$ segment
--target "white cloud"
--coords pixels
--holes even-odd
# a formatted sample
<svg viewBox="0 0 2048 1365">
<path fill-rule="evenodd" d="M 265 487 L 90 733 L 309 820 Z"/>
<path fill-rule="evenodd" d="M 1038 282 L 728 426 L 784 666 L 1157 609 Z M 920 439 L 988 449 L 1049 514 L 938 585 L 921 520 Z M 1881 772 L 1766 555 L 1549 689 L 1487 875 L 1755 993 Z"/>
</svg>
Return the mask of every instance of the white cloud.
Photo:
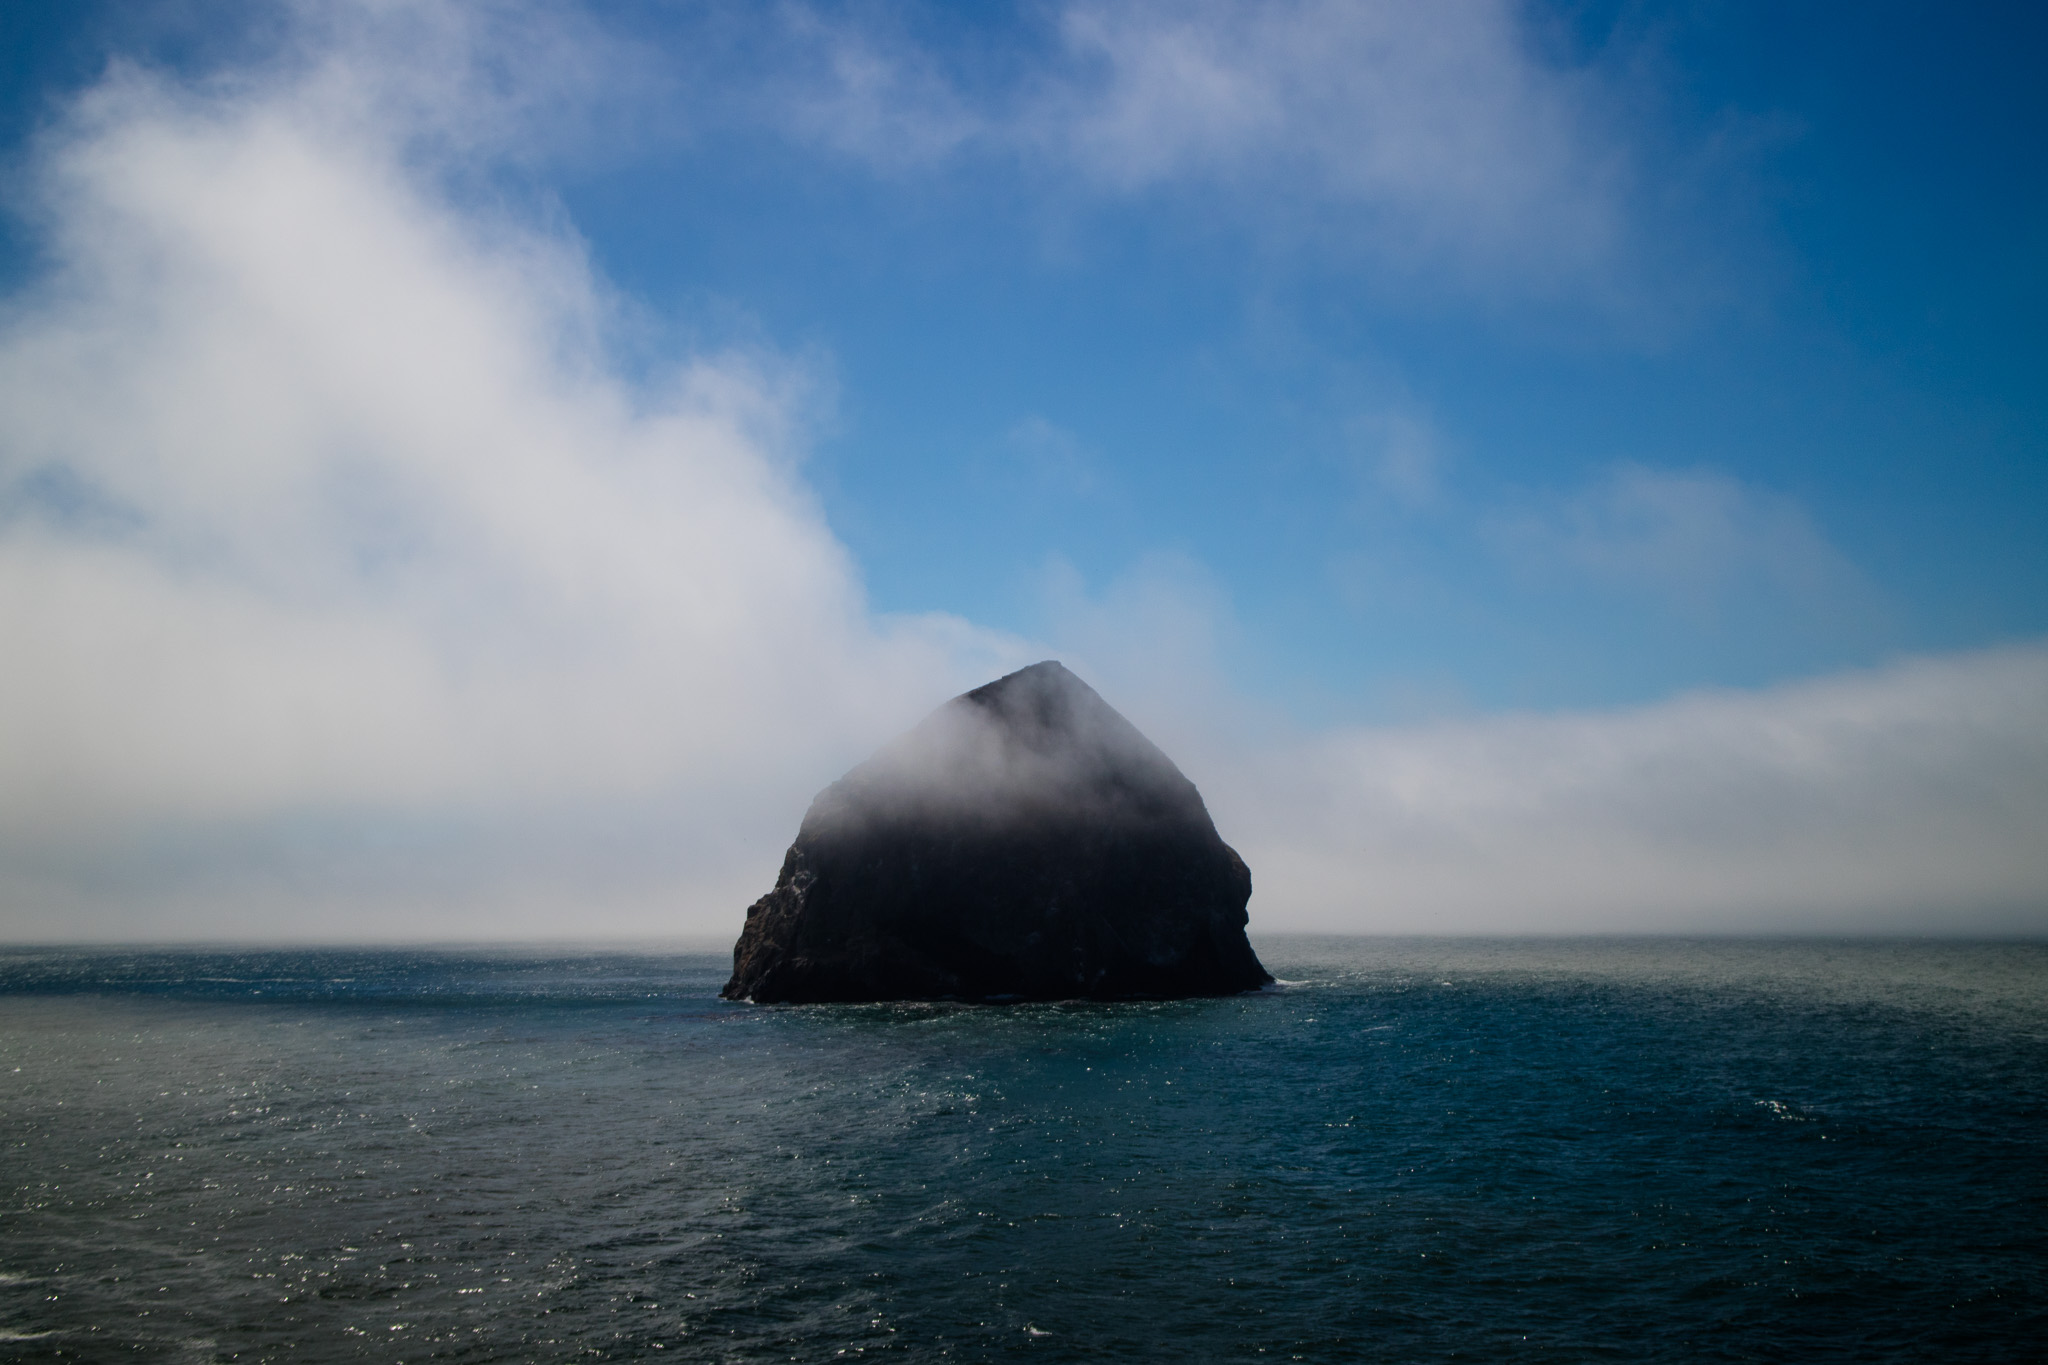
<svg viewBox="0 0 2048 1365">
<path fill-rule="evenodd" d="M 1206 791 L 1226 837 L 1235 840 L 1255 871 L 1254 924 L 1261 928 L 1361 932 L 2029 932 L 2048 930 L 2048 650 L 2048 646 L 1911 662 L 1761 691 L 1704 693 L 1623 712 L 1504 717 L 1328 734 L 1245 760 Z"/>
<path fill-rule="evenodd" d="M 1574 579 L 1661 598 L 1694 611 L 1707 611 L 1736 591 L 1759 590 L 1795 607 L 1868 608 L 1861 577 L 1794 499 L 1712 471 L 1660 469 L 1623 462 L 1583 489 L 1492 517 L 1486 529 L 1491 544 L 1533 580 Z"/>
<path fill-rule="evenodd" d="M 1063 12 L 1062 31 L 1082 73 L 1055 107 L 1063 116 L 1055 134 L 1090 172 L 1125 189 L 1186 177 L 1267 187 L 1292 180 L 1314 198 L 1348 203 L 1380 218 L 1375 227 L 1405 254 L 1517 255 L 1533 244 L 1547 257 L 1582 260 L 1606 250 L 1615 230 L 1611 169 L 1572 79 L 1533 58 L 1513 5 L 1489 2 L 1432 6 L 1311 0 L 1267 5 L 1213 0 L 1202 4 L 1073 5 Z"/>
<path fill-rule="evenodd" d="M 1108 4 L 1077 0 L 1047 12 L 1051 32 L 1042 43 L 1017 37 L 1002 61 L 877 21 L 824 20 L 814 9 L 789 9 L 787 74 L 771 84 L 785 125 L 799 136 L 891 169 L 979 156 L 1050 172 L 1112 197 L 1191 189 L 1201 222 L 1228 221 L 1294 241 L 1307 234 L 1347 256 L 1547 297 L 1568 288 L 1583 301 L 1626 246 L 1629 147 L 1594 76 L 1556 66 L 1536 54 L 1519 7 L 1505 0 L 1422 6 L 1391 0 L 1210 0 Z"/>
<path fill-rule="evenodd" d="M 700 358 L 654 392 L 617 380 L 602 347 L 608 304 L 572 239 L 458 214 L 403 158 L 412 122 L 380 120 L 383 77 L 352 87 L 348 52 L 309 77 L 200 93 L 127 72 L 90 94 L 45 148 L 40 182 L 57 270 L 0 319 L 0 630 L 9 664 L 0 677 L 0 895 L 9 932 L 91 933 L 94 898 L 80 889 L 127 859 L 165 912 L 143 930 L 174 932 L 187 912 L 222 916 L 223 885 L 280 860 L 279 820 L 324 831 L 315 864 L 351 841 L 334 830 L 393 828 L 413 853 L 377 874 L 406 882 L 397 901 L 475 907 L 504 892 L 491 861 L 523 830 L 634 802 L 726 831 L 738 812 L 785 811 L 867 745 L 1016 652 L 1004 639 L 944 619 L 870 622 L 854 571 L 794 470 L 794 374 L 756 356 Z M 628 882 L 641 930 L 731 914 L 693 893 L 772 873 L 775 836 L 742 818 L 745 837 L 677 858 L 690 836 L 642 837 L 608 879 Z M 286 896 L 277 931 L 334 932 Z M 286 868 L 249 893 L 275 896 L 308 867 Z M 559 903 L 561 931 L 599 923 Z"/>
<path fill-rule="evenodd" d="M 1095 593 L 1066 565 L 1049 574 L 1049 634 L 1074 667 L 1153 738 L 1197 781 L 1222 833 L 1252 866 L 1254 930 L 1371 933 L 2048 933 L 2048 647 L 2047 643 L 1917 660 L 1772 687 L 1702 692 L 1628 709 L 1484 716 L 1305 732 L 1234 693 L 1223 676 L 1245 637 L 1222 588 L 1188 559 L 1161 556 L 1139 563 Z"/>
<path fill-rule="evenodd" d="M 760 93 L 767 107 L 754 111 L 803 138 L 891 170 L 916 169 L 944 159 L 990 131 L 987 116 L 978 111 L 933 54 L 920 47 L 910 34 L 888 25 L 886 11 L 870 10 L 855 19 L 798 6 L 785 6 L 778 13 L 790 51 L 787 69 L 765 83 Z"/>
</svg>

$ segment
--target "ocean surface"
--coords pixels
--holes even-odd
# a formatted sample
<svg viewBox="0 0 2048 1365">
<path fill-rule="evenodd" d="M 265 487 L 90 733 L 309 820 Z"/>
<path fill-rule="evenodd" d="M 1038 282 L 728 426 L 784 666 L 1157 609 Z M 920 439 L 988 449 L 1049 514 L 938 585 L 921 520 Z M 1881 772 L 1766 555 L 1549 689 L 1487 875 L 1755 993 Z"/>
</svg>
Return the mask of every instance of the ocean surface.
<svg viewBox="0 0 2048 1365">
<path fill-rule="evenodd" d="M 0 949 L 0 1358 L 30 1361 L 1076 1360 L 2011 1361 L 2048 1359 L 2048 945 L 1654 940 L 1522 941 L 1256 938 L 1281 987 L 1254 996 L 1176 1003 L 759 1007 L 719 1002 L 727 955 L 553 951 Z"/>
</svg>

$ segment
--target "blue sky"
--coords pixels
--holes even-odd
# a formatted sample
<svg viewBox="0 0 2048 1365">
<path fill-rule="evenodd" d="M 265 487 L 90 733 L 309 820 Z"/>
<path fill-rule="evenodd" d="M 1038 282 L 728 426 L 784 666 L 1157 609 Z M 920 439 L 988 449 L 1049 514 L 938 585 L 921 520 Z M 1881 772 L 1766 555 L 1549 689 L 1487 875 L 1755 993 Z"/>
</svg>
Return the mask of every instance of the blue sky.
<svg viewBox="0 0 2048 1365">
<path fill-rule="evenodd" d="M 1574 725 L 1669 722 L 1592 806 L 1629 808 L 1628 782 L 1707 760 L 1702 696 L 1764 733 L 1829 689 L 1886 688 L 1906 719 L 1872 723 L 1831 780 L 1967 706 L 1919 689 L 1929 670 L 2017 707 L 1913 778 L 1927 803 L 1966 787 L 2019 842 L 1940 857 L 2005 869 L 1956 901 L 2004 926 L 2048 892 L 2048 873 L 2024 847 L 2048 796 L 2033 768 L 1989 776 L 1982 753 L 2037 750 L 2035 673 L 2048 621 L 2048 337 L 2048 98 L 2035 71 L 2048 20 L 2029 6 L 1073 4 L 1015 5 L 15 5 L 6 14 L 0 120 L 14 211 L 0 240 L 16 403 L 0 530 L 16 546 L 17 650 L 51 671 L 12 703 L 25 733 L 107 734 L 71 678 L 192 673 L 190 712 L 139 697 L 103 701 L 166 766 L 151 782 L 103 774 L 83 741 L 19 741 L 80 814 L 15 826 L 17 932 L 167 932 L 228 895 L 484 906 L 505 847 L 538 848 L 559 896 L 591 896 L 590 866 L 637 867 L 606 925 L 640 932 L 680 900 L 707 926 L 759 869 L 695 873 L 652 832 L 730 806 L 745 830 L 710 842 L 769 860 L 814 785 L 955 685 L 1049 651 L 1077 662 L 1203 779 L 1302 791 L 1333 752 L 1487 754 L 1458 789 L 1476 801 L 1536 725 L 1549 764 Z M 438 758 L 359 771 L 304 736 L 448 733 L 435 707 L 527 731 L 587 712 L 586 768 L 476 736 Z M 1635 920 L 1609 909 L 1565 928 L 1759 924 L 1785 905 L 1854 926 L 1821 861 Z M 1455 801 L 1431 816 L 1497 871 L 1460 893 L 1415 890 L 1451 928 L 1521 926 L 1491 909 L 1549 835 L 1499 833 Z M 501 474 L 436 472 L 441 451 L 538 393 L 530 484 L 563 501 L 501 521 Z M 662 530 L 658 494 L 547 484 L 594 451 L 674 439 L 694 471 Z M 438 678 L 377 711 L 299 680 L 265 642 L 299 629 L 339 676 Z M 135 621 L 272 614 L 158 643 L 111 625 L 88 647 L 52 625 L 60 599 Z M 555 599 L 603 603 L 625 624 L 570 628 L 523 596 L 544 545 L 581 538 L 548 562 Z M 277 667 L 277 716 L 259 736 L 217 680 Z M 1341 928 L 1331 875 L 1274 910 L 1282 923 Z M 687 661 L 731 657 L 748 701 L 728 715 Z M 461 300 L 406 322 L 407 280 L 470 280 Z M 616 696 L 622 674 L 703 719 L 701 734 Z M 1624 905 L 1656 877 L 1591 893 L 1575 871 L 1550 903 Z M 317 378 L 191 360 L 323 354 Z M 349 388 L 356 364 L 416 344 L 417 366 Z M 817 658 L 777 643 L 811 613 L 837 644 Z M 183 764 L 248 774 L 208 806 Z M 1886 841 L 1897 812 L 1868 816 L 1832 857 Z M 484 657 L 519 680 L 486 699 L 464 688 Z M 280 230 L 328 245 L 264 273 Z M 1273 832 L 1273 856 L 1337 867 L 1359 850 L 1298 851 Z M 1753 779 L 1804 810 L 1829 804 L 1780 775 Z M 456 909 L 431 923 L 473 933 L 489 913 Z M 546 897 L 511 918 L 520 933 L 549 924 Z M 1392 901 L 1356 927 L 1413 926 Z M 445 363 L 455 379 L 417 394 L 406 384 Z M 730 534 L 723 559 L 674 549 Z M 774 773 L 749 787 L 722 762 Z"/>
<path fill-rule="evenodd" d="M 2043 630 L 2043 245 L 2048 209 L 2036 161 L 2048 120 L 2023 54 L 2040 51 L 2042 19 L 2021 6 L 1948 15 L 1923 6 L 1858 12 L 1729 6 L 1519 13 L 1530 68 L 1581 102 L 1578 157 L 1617 163 L 1613 187 L 1532 186 L 1533 241 L 1513 226 L 1406 261 L 1376 218 L 1435 207 L 1343 201 L 1314 162 L 1259 181 L 1230 172 L 1122 190 L 1002 147 L 878 165 L 887 148 L 840 152 L 770 135 L 701 136 L 553 182 L 611 278 L 670 318 L 730 310 L 769 337 L 829 356 L 839 399 L 814 475 L 879 604 L 1033 629 L 1044 559 L 1057 554 L 1098 585 L 1159 551 L 1187 556 L 1217 578 L 1242 627 L 1247 684 L 1341 715 L 1442 688 L 1453 706 L 1551 706 L 1638 700 L 1705 683 L 1754 684 L 1896 654 L 2022 638 Z M 1621 466 L 1719 486 L 1736 524 L 1649 582 L 1529 565 L 1488 535 L 1503 522 L 1565 518 Z M 1018 63 L 1069 66 L 1038 10 L 965 25 L 910 8 L 886 35 L 971 108 L 1003 106 Z M 1683 538 L 1670 511 L 1588 510 L 1580 534 Z M 1582 208 L 1616 239 L 1606 250 L 1545 238 Z M 1829 554 L 1826 582 L 1792 585 L 1771 557 Z M 1422 463 L 1405 487 L 1372 468 L 1404 440 Z M 1759 546 L 1782 522 L 1796 517 L 1803 546 Z M 1514 152 L 1484 129 L 1479 155 Z"/>
</svg>

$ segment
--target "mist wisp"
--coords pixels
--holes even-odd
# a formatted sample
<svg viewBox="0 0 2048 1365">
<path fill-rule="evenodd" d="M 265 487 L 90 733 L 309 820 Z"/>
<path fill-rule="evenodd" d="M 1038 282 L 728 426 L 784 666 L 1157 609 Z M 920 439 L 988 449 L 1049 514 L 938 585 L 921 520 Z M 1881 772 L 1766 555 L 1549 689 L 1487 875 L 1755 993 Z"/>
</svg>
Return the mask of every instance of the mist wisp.
<svg viewBox="0 0 2048 1365">
<path fill-rule="evenodd" d="M 822 837 L 853 824 L 910 820 L 995 834 L 1025 826 L 1079 824 L 1095 827 L 1130 827 L 1209 818 L 1198 790 L 1160 749 L 1075 675 L 1053 660 L 1017 672 L 955 698 L 820 794 L 805 819 L 804 830 Z"/>
</svg>

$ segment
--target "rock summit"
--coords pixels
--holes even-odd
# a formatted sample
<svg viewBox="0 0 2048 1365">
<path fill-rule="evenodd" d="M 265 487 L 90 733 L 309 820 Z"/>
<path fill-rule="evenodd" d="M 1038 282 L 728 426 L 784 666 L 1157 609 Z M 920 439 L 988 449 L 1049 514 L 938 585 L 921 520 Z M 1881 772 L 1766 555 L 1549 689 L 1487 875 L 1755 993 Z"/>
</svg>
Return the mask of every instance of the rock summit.
<svg viewBox="0 0 2048 1365">
<path fill-rule="evenodd" d="M 1244 935 L 1251 882 L 1248 866 L 1219 836 L 1196 788 L 1159 749 L 1074 674 L 1048 660 L 959 696 L 817 795 L 772 889 L 749 909 L 724 997 L 765 1003 L 950 999 L 985 1001 L 1228 995 L 1271 982 Z"/>
</svg>

